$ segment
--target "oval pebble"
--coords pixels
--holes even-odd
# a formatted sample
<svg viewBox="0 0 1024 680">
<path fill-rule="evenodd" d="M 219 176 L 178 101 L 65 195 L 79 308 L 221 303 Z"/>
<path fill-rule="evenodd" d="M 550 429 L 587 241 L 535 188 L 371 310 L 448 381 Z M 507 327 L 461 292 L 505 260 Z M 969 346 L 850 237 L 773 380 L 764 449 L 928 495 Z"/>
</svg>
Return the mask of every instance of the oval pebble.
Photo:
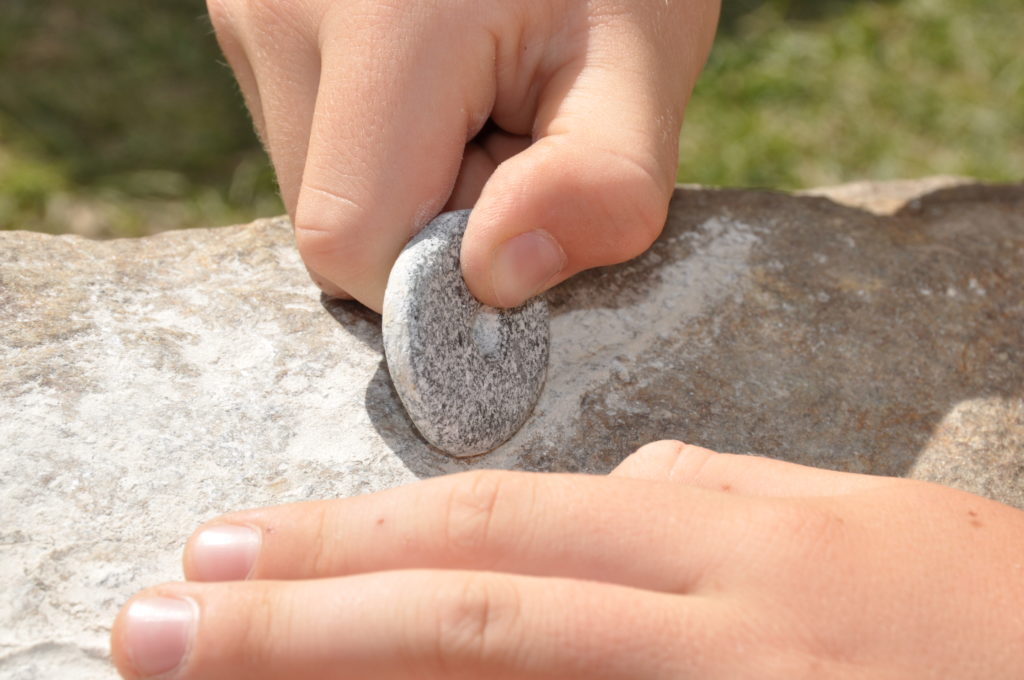
<svg viewBox="0 0 1024 680">
<path fill-rule="evenodd" d="M 440 214 L 408 243 L 394 265 L 386 287 L 383 310 L 383 337 L 386 359 L 394 386 L 414 425 L 430 444 L 455 457 L 466 457 L 490 451 L 510 438 L 523 424 L 534 407 L 544 381 L 548 359 L 549 325 L 547 305 L 540 296 L 512 310 L 502 310 L 483 305 L 470 293 L 463 280 L 459 264 L 460 245 L 469 215 L 468 210 Z"/>
</svg>

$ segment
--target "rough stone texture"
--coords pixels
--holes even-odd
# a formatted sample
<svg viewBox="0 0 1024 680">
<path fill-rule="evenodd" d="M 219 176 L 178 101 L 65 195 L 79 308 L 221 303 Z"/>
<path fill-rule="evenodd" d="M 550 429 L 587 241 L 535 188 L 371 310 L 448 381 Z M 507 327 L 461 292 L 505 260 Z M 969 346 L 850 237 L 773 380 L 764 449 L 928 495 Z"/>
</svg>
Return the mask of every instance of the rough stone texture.
<svg viewBox="0 0 1024 680">
<path fill-rule="evenodd" d="M 544 380 L 549 351 L 549 320 L 546 302 L 540 296 L 513 310 L 500 310 L 483 305 L 471 295 L 462 277 L 459 260 L 462 237 L 468 222 L 469 210 L 444 213 L 426 226 L 403 250 L 390 274 L 384 299 L 383 320 L 383 345 L 392 382 L 414 425 L 427 441 L 448 454 L 463 457 L 486 453 L 509 439 L 524 423 L 536 402 Z"/>
<path fill-rule="evenodd" d="M 488 456 L 455 461 L 419 440 L 394 394 L 382 357 L 380 318 L 350 303 L 320 301 L 299 262 L 285 220 L 106 243 L 28 233 L 0 233 L 0 589 L 0 678 L 110 679 L 105 637 L 117 607 L 139 587 L 179 576 L 178 557 L 183 540 L 200 521 L 239 507 L 363 493 L 446 472 L 482 467 L 605 472 L 636 446 L 655 438 L 675 437 L 723 450 L 757 453 L 832 468 L 936 480 L 1024 506 L 1024 186 L 960 186 L 917 197 L 914 183 L 898 197 L 875 185 L 888 217 L 816 198 L 747 191 L 681 190 L 675 197 L 666 231 L 650 252 L 630 263 L 585 274 L 550 293 L 551 351 L 548 377 L 535 411 L 515 437 Z"/>
</svg>

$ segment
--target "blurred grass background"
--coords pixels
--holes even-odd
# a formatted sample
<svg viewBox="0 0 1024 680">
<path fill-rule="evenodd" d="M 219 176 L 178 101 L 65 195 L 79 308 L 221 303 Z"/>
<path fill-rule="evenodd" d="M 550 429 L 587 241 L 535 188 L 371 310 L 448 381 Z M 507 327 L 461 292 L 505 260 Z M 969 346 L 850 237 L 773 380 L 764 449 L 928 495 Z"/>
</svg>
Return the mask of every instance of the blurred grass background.
<svg viewBox="0 0 1024 680">
<path fill-rule="evenodd" d="M 1024 8 L 1019 0 L 724 0 L 722 25 L 711 58 L 692 101 L 681 141 L 680 182 L 793 189 L 860 179 L 908 178 L 933 174 L 964 174 L 995 181 L 1024 180 Z M 282 212 L 269 165 L 253 133 L 236 86 L 220 55 L 206 18 L 203 0 L 166 0 L 141 4 L 113 0 L 4 0 L 0 12 L 0 226 L 103 237 L 136 236 L 166 229 L 235 223 Z"/>
</svg>

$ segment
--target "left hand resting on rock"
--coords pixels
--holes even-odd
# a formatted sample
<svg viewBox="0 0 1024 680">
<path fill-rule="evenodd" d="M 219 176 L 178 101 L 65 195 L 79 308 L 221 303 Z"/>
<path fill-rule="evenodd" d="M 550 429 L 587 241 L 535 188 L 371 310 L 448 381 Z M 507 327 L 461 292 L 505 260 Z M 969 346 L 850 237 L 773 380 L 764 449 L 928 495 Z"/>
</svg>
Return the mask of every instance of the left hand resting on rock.
<svg viewBox="0 0 1024 680">
<path fill-rule="evenodd" d="M 358 498 L 313 502 L 235 513 L 206 524 L 189 540 L 184 559 L 187 582 L 161 585 L 141 593 L 122 610 L 113 631 L 113 656 L 124 677 L 286 679 L 383 678 L 623 678 L 729 678 L 1019 678 L 1024 664 L 1024 512 L 980 497 L 923 482 L 825 471 L 757 457 L 722 454 L 676 442 L 656 442 L 630 456 L 608 477 L 485 471 L 446 476 Z"/>
</svg>

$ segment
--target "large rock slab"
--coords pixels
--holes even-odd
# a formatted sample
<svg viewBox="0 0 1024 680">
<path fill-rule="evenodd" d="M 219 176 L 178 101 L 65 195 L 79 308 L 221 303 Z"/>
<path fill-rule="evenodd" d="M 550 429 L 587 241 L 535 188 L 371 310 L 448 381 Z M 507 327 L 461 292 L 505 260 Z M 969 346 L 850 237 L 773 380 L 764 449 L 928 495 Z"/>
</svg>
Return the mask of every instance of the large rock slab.
<svg viewBox="0 0 1024 680">
<path fill-rule="evenodd" d="M 682 188 L 676 193 L 665 233 L 646 255 L 623 265 L 587 273 L 551 292 L 551 355 L 547 381 L 532 417 L 512 440 L 487 456 L 459 461 L 438 454 L 417 437 L 392 389 L 382 354 L 379 317 L 352 303 L 322 300 L 308 281 L 283 218 L 230 228 L 167 233 L 141 240 L 95 241 L 22 232 L 0 233 L 0 587 L 0 677 L 112 679 L 107 656 L 107 629 L 120 603 L 142 586 L 178 577 L 181 543 L 200 521 L 239 507 L 364 493 L 434 475 L 480 467 L 605 473 L 639 444 L 671 436 L 722 450 L 756 453 L 831 468 L 934 480 L 1024 506 L 1024 187 L 955 186 L 918 196 L 934 184 L 905 183 L 835 191 L 836 199 L 765 192 Z"/>
</svg>

